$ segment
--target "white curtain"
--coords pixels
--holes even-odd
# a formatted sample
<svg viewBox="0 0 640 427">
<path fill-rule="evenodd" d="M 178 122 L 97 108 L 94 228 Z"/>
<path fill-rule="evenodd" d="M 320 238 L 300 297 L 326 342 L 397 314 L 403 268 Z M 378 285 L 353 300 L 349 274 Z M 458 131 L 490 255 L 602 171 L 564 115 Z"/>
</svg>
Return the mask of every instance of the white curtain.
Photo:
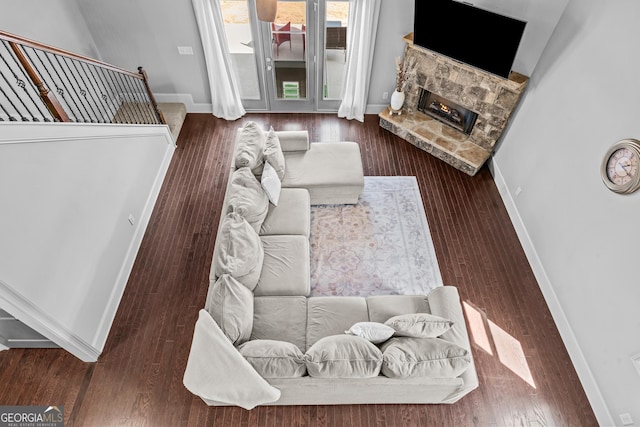
<svg viewBox="0 0 640 427">
<path fill-rule="evenodd" d="M 342 89 L 342 100 L 338 112 L 338 116 L 363 122 L 368 96 L 370 76 L 372 65 L 380 6 L 381 0 L 349 0 L 350 5 L 348 30 L 346 71 Z"/>
<path fill-rule="evenodd" d="M 202 42 L 207 69 L 212 103 L 212 113 L 217 117 L 229 120 L 235 120 L 243 116 L 246 112 L 242 105 L 239 88 L 231 62 L 219 0 L 192 0 Z"/>
</svg>

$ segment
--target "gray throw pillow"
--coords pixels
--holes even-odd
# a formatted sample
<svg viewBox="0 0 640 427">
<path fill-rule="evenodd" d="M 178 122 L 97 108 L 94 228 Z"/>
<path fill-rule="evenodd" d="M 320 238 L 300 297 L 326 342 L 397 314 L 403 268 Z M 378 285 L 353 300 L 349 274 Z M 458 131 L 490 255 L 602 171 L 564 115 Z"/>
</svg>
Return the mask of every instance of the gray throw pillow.
<svg viewBox="0 0 640 427">
<path fill-rule="evenodd" d="M 230 276 L 225 274 L 218 278 L 218 280 L 214 283 L 208 306 L 208 311 L 224 333 L 234 345 L 238 345 L 246 341 L 250 338 L 253 326 L 253 293 L 242 284 Z"/>
<path fill-rule="evenodd" d="M 222 223 L 216 246 L 216 252 L 214 258 L 214 270 L 216 278 L 228 273 L 252 291 L 257 285 L 261 273 L 264 256 L 263 246 L 259 236 L 243 217 L 233 212 L 227 214 Z"/>
<path fill-rule="evenodd" d="M 415 313 L 413 314 L 408 314 L 395 316 L 387 320 L 384 324 L 391 327 L 396 331 L 394 335 L 398 336 L 420 338 L 430 338 L 437 337 L 443 334 L 453 326 L 453 322 L 447 319 L 427 313 Z"/>
<path fill-rule="evenodd" d="M 382 352 L 374 344 L 358 336 L 344 335 L 333 335 L 321 339 L 311 346 L 305 355 L 305 360 L 308 374 L 313 377 L 326 378 L 369 378 L 378 376 L 382 365 Z"/>
<path fill-rule="evenodd" d="M 279 139 L 273 128 L 271 127 L 267 135 L 264 147 L 264 160 L 270 163 L 275 170 L 280 180 L 284 179 L 285 173 L 285 161 L 284 156 Z"/>
<path fill-rule="evenodd" d="M 251 121 L 245 124 L 238 135 L 238 140 L 236 145 L 235 160 L 235 168 L 248 167 L 252 169 L 262 165 L 263 159 L 263 154 L 265 139 L 264 133 L 255 122 Z"/>
<path fill-rule="evenodd" d="M 269 206 L 269 200 L 260 183 L 248 167 L 242 167 L 234 171 L 231 177 L 228 198 L 228 211 L 239 213 L 253 228 L 258 233 L 267 215 Z"/>
<path fill-rule="evenodd" d="M 304 356 L 300 349 L 295 345 L 289 342 L 263 339 L 258 339 L 245 342 L 238 349 L 240 353 L 254 368 L 263 378 L 297 378 L 305 375 L 306 371 Z"/>
<path fill-rule="evenodd" d="M 381 346 L 383 354 L 382 374 L 390 378 L 408 378 L 417 377 L 440 378 L 454 378 L 460 375 L 472 362 L 468 350 L 453 343 L 437 338 L 392 338 Z"/>
</svg>

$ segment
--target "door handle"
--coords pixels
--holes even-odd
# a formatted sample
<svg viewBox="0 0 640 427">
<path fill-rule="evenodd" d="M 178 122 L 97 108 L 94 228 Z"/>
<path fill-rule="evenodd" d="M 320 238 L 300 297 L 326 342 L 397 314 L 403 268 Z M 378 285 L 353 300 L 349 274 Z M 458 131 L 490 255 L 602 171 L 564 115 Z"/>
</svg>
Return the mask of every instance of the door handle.
<svg viewBox="0 0 640 427">
<path fill-rule="evenodd" d="M 266 68 L 267 71 L 271 71 L 272 70 L 272 66 L 270 65 L 269 64 Z"/>
</svg>

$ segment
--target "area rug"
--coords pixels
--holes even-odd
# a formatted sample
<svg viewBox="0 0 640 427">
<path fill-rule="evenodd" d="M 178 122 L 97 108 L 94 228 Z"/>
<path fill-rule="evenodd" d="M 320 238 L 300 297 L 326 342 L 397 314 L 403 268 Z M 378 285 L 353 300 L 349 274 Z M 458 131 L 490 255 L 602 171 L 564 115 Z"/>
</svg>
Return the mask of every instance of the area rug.
<svg viewBox="0 0 640 427">
<path fill-rule="evenodd" d="M 443 284 L 416 178 L 412 176 L 394 177 L 365 177 L 364 191 L 357 205 L 338 205 L 312 206 L 310 246 L 311 260 L 311 296 L 357 296 L 407 294 L 426 294 L 432 289 Z"/>
</svg>

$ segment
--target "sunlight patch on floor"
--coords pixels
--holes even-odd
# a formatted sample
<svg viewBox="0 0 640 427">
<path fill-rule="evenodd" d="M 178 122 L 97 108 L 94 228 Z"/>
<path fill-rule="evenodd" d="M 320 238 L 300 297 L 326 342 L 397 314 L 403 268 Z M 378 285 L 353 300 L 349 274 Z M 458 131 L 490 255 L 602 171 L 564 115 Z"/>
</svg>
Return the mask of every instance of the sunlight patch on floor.
<svg viewBox="0 0 640 427">
<path fill-rule="evenodd" d="M 483 350 L 490 355 L 497 355 L 500 362 L 532 387 L 536 388 L 534 380 L 528 365 L 524 351 L 519 341 L 486 317 L 486 314 L 479 309 L 475 307 L 470 303 L 465 301 L 463 306 L 469 325 L 470 333 L 474 343 Z"/>
</svg>

